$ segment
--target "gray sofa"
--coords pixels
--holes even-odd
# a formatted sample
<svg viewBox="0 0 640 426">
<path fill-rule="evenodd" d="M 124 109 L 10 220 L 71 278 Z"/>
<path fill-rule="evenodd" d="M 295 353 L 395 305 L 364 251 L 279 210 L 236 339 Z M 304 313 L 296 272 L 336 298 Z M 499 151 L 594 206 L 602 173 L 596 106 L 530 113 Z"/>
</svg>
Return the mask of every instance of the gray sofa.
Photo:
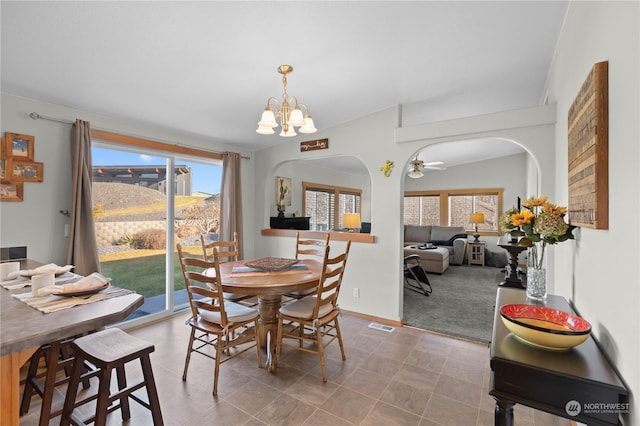
<svg viewBox="0 0 640 426">
<path fill-rule="evenodd" d="M 404 246 L 423 244 L 429 242 L 437 246 L 446 248 L 449 252 L 449 263 L 455 265 L 460 265 L 464 263 L 465 256 L 467 248 L 467 234 L 464 227 L 437 226 L 425 225 L 419 226 L 415 225 L 404 225 Z"/>
</svg>

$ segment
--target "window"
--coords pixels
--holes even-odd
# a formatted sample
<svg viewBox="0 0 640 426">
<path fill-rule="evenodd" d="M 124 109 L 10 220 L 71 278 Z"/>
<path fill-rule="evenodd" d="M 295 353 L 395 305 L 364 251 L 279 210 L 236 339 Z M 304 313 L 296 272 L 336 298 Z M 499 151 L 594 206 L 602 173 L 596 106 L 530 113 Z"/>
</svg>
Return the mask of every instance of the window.
<svg viewBox="0 0 640 426">
<path fill-rule="evenodd" d="M 222 169 L 219 154 L 92 130 L 93 194 L 94 214 L 101 272 L 110 277 L 118 286 L 134 290 L 145 297 L 144 305 L 128 318 L 146 321 L 188 306 L 188 300 L 180 267 L 175 250 L 175 243 L 180 242 L 189 255 L 201 255 L 200 234 L 210 239 L 217 238 L 219 219 L 219 198 Z"/>
<path fill-rule="evenodd" d="M 406 191 L 404 198 L 404 224 L 419 225 L 430 225 L 461 226 L 470 231 L 474 230 L 474 226 L 469 221 L 471 213 L 475 212 L 484 213 L 485 223 L 477 225 L 479 232 L 490 233 L 499 233 L 498 221 L 502 206 L 502 189 L 473 189 L 471 190 L 424 191 Z"/>
<path fill-rule="evenodd" d="M 342 215 L 345 213 L 361 213 L 361 190 L 357 189 L 341 187 L 305 182 L 303 182 L 304 203 L 303 208 L 306 217 L 310 217 L 310 230 L 323 231 L 343 228 Z"/>
</svg>

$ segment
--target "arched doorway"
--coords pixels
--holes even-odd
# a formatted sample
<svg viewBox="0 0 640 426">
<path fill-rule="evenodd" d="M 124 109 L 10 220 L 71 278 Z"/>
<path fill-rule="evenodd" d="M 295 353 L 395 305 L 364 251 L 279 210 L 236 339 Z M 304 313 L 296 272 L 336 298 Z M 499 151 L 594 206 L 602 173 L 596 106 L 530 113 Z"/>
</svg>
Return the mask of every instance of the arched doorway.
<svg viewBox="0 0 640 426">
<path fill-rule="evenodd" d="M 492 188 L 500 189 L 500 203 L 496 210 L 497 215 L 516 204 L 517 198 L 537 194 L 539 172 L 536 162 L 525 148 L 517 142 L 501 138 L 476 138 L 457 141 L 443 142 L 421 147 L 407 160 L 403 182 L 404 200 L 411 199 L 408 195 L 439 193 L 439 197 L 425 197 L 426 199 L 435 198 L 436 202 L 445 203 L 429 210 L 425 207 L 420 214 L 427 216 L 435 210 L 437 217 L 420 217 L 423 223 L 441 226 L 460 225 L 460 220 L 451 220 L 457 214 L 452 204 L 457 192 L 464 194 L 478 192 Z M 486 341 L 490 339 L 496 285 L 505 278 L 502 268 L 494 268 L 507 259 L 504 249 L 498 247 L 498 232 L 482 232 L 483 253 L 492 258 L 494 253 L 502 259 L 489 265 L 468 265 L 466 258 L 462 264 L 452 264 L 442 273 L 426 272 L 434 292 L 429 296 L 403 290 L 402 309 L 405 324 L 416 327 L 474 340 Z M 415 220 L 403 209 L 403 224 Z M 474 227 L 466 222 L 466 229 L 468 233 Z M 475 286 L 464 281 L 476 280 Z M 416 170 L 418 165 L 421 173 L 409 173 Z M 458 285 L 461 291 L 451 290 Z M 497 216 L 494 221 L 497 226 Z"/>
</svg>

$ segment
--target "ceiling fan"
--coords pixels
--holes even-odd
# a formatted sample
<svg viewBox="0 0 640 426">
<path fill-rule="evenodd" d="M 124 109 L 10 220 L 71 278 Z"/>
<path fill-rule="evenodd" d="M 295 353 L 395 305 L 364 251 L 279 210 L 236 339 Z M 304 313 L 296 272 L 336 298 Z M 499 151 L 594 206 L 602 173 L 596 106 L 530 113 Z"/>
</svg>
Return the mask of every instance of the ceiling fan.
<svg viewBox="0 0 640 426">
<path fill-rule="evenodd" d="M 418 159 L 417 155 L 416 158 L 410 162 L 409 170 L 408 171 L 408 176 L 412 178 L 419 178 L 425 175 L 422 172 L 423 169 L 438 170 L 445 170 L 445 167 L 439 167 L 444 163 L 441 161 L 437 161 L 425 163 L 423 160 Z"/>
</svg>

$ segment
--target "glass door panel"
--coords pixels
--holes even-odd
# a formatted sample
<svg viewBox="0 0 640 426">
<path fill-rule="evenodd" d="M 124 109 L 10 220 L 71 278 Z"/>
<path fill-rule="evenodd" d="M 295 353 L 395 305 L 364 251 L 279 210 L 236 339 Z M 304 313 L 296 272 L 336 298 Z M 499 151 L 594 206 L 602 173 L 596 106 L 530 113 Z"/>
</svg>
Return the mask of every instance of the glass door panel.
<svg viewBox="0 0 640 426">
<path fill-rule="evenodd" d="M 111 278 L 114 285 L 133 290 L 145 297 L 145 303 L 130 319 L 164 311 L 167 309 L 166 296 L 166 239 L 167 231 L 170 227 L 167 223 L 167 196 L 165 190 L 169 158 L 108 147 L 94 146 L 92 149 L 93 173 L 93 205 L 101 273 Z"/>
<path fill-rule="evenodd" d="M 189 256 L 202 257 L 201 237 L 208 241 L 217 241 L 220 221 L 220 189 L 222 170 L 221 165 L 210 159 L 207 163 L 200 159 L 181 157 L 175 159 L 174 208 L 174 228 L 175 242 L 181 244 L 183 252 Z M 183 277 L 174 244 L 174 269 L 173 273 L 174 283 L 174 301 L 175 309 L 181 309 L 188 306 L 188 301 Z"/>
</svg>

